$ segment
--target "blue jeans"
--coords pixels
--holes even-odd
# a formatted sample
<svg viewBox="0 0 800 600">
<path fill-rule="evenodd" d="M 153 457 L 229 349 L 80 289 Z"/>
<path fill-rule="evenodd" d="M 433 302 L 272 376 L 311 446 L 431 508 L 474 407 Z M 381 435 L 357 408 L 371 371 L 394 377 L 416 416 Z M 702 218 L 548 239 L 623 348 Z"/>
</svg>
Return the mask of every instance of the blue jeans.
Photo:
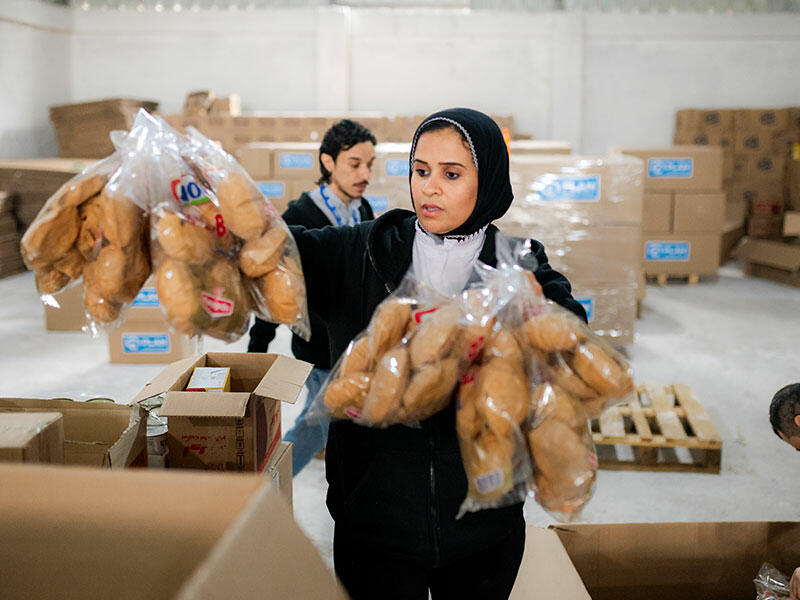
<svg viewBox="0 0 800 600">
<path fill-rule="evenodd" d="M 329 419 L 323 419 L 319 423 L 307 424 L 306 415 L 330 371 L 313 367 L 305 383 L 307 394 L 305 405 L 301 413 L 297 418 L 294 425 L 285 435 L 283 439 L 293 443 L 292 453 L 293 461 L 293 476 L 297 476 L 300 471 L 308 464 L 315 454 L 322 450 L 327 442 Z"/>
</svg>

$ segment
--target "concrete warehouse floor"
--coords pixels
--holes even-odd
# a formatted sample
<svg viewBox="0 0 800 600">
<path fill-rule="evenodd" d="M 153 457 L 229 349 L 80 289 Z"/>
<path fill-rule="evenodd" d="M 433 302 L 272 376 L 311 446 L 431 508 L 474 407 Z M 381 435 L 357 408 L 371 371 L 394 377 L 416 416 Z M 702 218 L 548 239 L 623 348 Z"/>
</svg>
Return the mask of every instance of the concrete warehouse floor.
<svg viewBox="0 0 800 600">
<path fill-rule="evenodd" d="M 688 383 L 707 410 L 723 439 L 722 473 L 712 474 L 600 471 L 596 491 L 580 518 L 586 522 L 648 522 L 751 520 L 800 520 L 798 501 L 800 456 L 773 434 L 768 421 L 768 403 L 774 392 L 787 383 L 800 381 L 800 289 L 744 277 L 735 262 L 721 268 L 718 279 L 693 286 L 673 284 L 663 287 L 649 286 L 635 342 L 626 349 L 639 382 Z M 127 403 L 145 383 L 162 369 L 159 365 L 109 365 L 106 342 L 81 333 L 47 333 L 44 328 L 43 309 L 36 296 L 32 272 L 0 280 L 0 340 L 0 395 L 12 397 L 61 397 L 86 398 L 100 395 Z M 323 462 L 315 459 L 294 482 L 295 517 L 329 562 L 331 555 L 332 523 L 324 503 L 326 487 Z M 527 522 L 543 526 L 554 521 L 530 499 L 525 511 Z M 213 340 L 205 340 L 205 351 L 246 351 L 246 338 L 229 345 Z M 302 395 L 296 405 L 283 405 L 283 427 L 286 432 L 305 401 Z M 289 354 L 289 332 L 282 327 L 270 350 Z"/>
</svg>

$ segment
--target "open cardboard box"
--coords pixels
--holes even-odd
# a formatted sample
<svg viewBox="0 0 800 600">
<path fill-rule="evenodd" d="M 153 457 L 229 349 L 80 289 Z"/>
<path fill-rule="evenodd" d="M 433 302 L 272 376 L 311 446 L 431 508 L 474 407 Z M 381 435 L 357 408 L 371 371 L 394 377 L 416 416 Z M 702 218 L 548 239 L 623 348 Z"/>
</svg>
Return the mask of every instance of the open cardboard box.
<svg viewBox="0 0 800 600">
<path fill-rule="evenodd" d="M 262 472 L 281 439 L 281 402 L 294 403 L 301 391 L 312 366 L 308 363 L 277 354 L 248 353 L 206 353 L 201 356 L 178 361 L 168 366 L 135 397 L 134 404 L 163 393 L 164 399 L 158 415 L 168 418 L 168 437 L 169 463 L 172 468 L 186 468 Z M 232 370 L 230 392 L 183 392 L 195 367 L 228 367 Z"/>
<path fill-rule="evenodd" d="M 68 465 L 86 465 L 109 468 L 121 468 L 147 465 L 146 420 L 144 410 L 137 406 L 102 403 L 75 402 L 67 399 L 36 399 L 0 398 L 0 412 L 17 412 L 34 413 L 59 412 L 63 415 L 64 463 Z"/>
<path fill-rule="evenodd" d="M 293 520 L 282 498 L 271 482 L 263 476 L 144 470 L 110 471 L 42 466 L 2 465 L 0 469 L 0 579 L 3 599 L 33 598 L 138 600 L 219 598 L 238 599 L 346 599 L 346 595 L 313 546 Z"/>
<path fill-rule="evenodd" d="M 744 237 L 733 254 L 742 261 L 745 274 L 786 284 L 800 287 L 800 241 L 786 242 L 755 239 L 756 238 Z"/>
<path fill-rule="evenodd" d="M 755 589 L 752 582 L 763 562 L 770 562 L 789 576 L 800 563 L 800 522 L 720 522 L 688 523 L 606 524 L 580 524 L 548 529 L 531 526 L 527 528 L 525 552 L 511 600 L 534 598 L 568 600 L 736 600 L 755 598 Z"/>
</svg>

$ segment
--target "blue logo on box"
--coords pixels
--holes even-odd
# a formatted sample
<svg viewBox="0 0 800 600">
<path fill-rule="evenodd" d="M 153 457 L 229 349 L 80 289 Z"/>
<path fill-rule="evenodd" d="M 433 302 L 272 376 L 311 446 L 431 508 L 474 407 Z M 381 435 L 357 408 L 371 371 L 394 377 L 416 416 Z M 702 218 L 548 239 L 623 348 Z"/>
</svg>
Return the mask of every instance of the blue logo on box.
<svg viewBox="0 0 800 600">
<path fill-rule="evenodd" d="M 690 260 L 690 242 L 664 242 L 657 241 L 646 243 L 646 260 L 651 261 L 671 261 L 686 262 Z"/>
<path fill-rule="evenodd" d="M 279 161 L 280 167 L 283 169 L 312 169 L 314 166 L 314 156 L 310 153 L 302 153 L 284 152 L 280 154 Z"/>
<path fill-rule="evenodd" d="M 385 170 L 387 176 L 401 176 L 408 177 L 410 172 L 408 159 L 387 159 Z"/>
<path fill-rule="evenodd" d="M 593 320 L 594 306 L 594 298 L 590 297 L 586 297 L 584 298 L 575 298 L 576 301 L 581 304 L 586 312 L 589 323 Z"/>
<path fill-rule="evenodd" d="M 557 175 L 549 174 L 538 177 L 533 185 L 533 189 L 537 196 L 537 200 L 544 201 L 592 202 L 599 202 L 601 195 L 600 175 Z"/>
<path fill-rule="evenodd" d="M 168 334 L 122 334 L 122 342 L 123 352 L 127 354 L 150 353 L 165 354 L 170 352 L 170 340 Z"/>
<path fill-rule="evenodd" d="M 651 178 L 691 178 L 693 175 L 693 158 L 650 158 L 648 161 L 648 176 Z"/>
<path fill-rule="evenodd" d="M 142 288 L 133 301 L 131 306 L 146 308 L 157 308 L 159 305 L 159 300 L 156 288 Z"/>
<path fill-rule="evenodd" d="M 283 197 L 285 193 L 285 187 L 283 182 L 275 181 L 263 181 L 261 182 L 256 182 L 256 184 L 262 194 L 267 198 L 276 197 Z"/>
<path fill-rule="evenodd" d="M 373 210 L 376 215 L 384 212 L 388 210 L 388 196 L 383 195 L 381 196 L 367 196 L 366 198 Z"/>
</svg>

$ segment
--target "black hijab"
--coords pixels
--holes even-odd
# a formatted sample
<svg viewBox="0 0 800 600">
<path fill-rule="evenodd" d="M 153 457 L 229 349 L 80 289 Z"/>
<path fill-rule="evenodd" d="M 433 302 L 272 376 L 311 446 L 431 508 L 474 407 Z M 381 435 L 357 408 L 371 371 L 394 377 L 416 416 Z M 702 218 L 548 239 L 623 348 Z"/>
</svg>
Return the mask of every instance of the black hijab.
<svg viewBox="0 0 800 600">
<path fill-rule="evenodd" d="M 473 211 L 464 223 L 455 229 L 445 234 L 447 236 L 466 236 L 474 233 L 505 214 L 511 204 L 513 197 L 509 174 L 509 164 L 508 149 L 501 131 L 497 124 L 487 115 L 476 110 L 464 108 L 453 108 L 434 113 L 425 119 L 418 127 L 413 137 L 410 155 L 409 184 L 414 167 L 413 162 L 418 139 L 432 124 L 440 122 L 448 123 L 458 129 L 466 140 L 470 148 L 474 163 L 478 171 L 478 185 L 477 200 Z M 414 201 L 412 192 L 411 198 L 413 206 Z"/>
</svg>

